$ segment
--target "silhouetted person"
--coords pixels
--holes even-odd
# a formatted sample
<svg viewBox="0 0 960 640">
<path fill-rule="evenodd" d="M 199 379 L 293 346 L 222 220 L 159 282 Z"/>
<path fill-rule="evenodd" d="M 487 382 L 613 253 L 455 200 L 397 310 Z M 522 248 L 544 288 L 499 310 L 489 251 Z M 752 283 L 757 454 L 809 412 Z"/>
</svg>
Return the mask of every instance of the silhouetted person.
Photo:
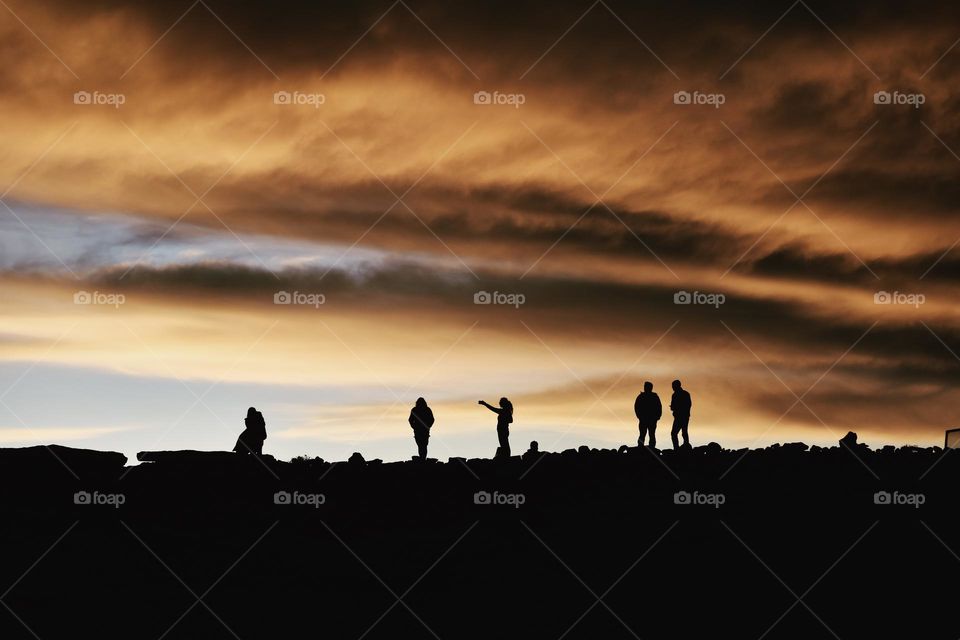
<svg viewBox="0 0 960 640">
<path fill-rule="evenodd" d="M 500 446 L 496 457 L 509 458 L 511 454 L 509 442 L 509 426 L 513 421 L 513 405 L 506 397 L 502 397 L 499 402 L 500 407 L 495 407 L 482 400 L 478 403 L 498 414 L 497 431 Z"/>
<path fill-rule="evenodd" d="M 245 428 L 238 438 L 234 451 L 238 453 L 261 455 L 264 441 L 267 437 L 265 427 L 265 421 L 261 412 L 250 406 L 245 421 Z"/>
<path fill-rule="evenodd" d="M 418 448 L 419 459 L 424 460 L 427 458 L 427 452 L 430 429 L 434 423 L 434 415 L 422 396 L 416 402 L 410 413 L 409 419 L 409 423 L 414 433 L 414 438 Z"/>
<path fill-rule="evenodd" d="M 658 395 L 653 390 L 653 384 L 647 380 L 644 384 L 644 391 L 638 395 L 635 401 L 635 413 L 639 423 L 639 431 L 638 446 L 644 446 L 644 440 L 647 433 L 649 433 L 649 447 L 656 448 L 656 439 L 655 434 L 658 420 L 662 417 L 662 404 Z"/>
<path fill-rule="evenodd" d="M 674 449 L 680 449 L 677 436 L 682 431 L 684 447 L 689 447 L 688 427 L 692 405 L 692 401 L 689 393 L 683 389 L 680 380 L 673 380 L 672 387 L 674 391 L 671 400 L 670 408 L 673 413 L 674 418 L 671 436 Z"/>
<path fill-rule="evenodd" d="M 531 441 L 529 448 L 522 456 L 523 460 L 528 462 L 539 458 L 542 454 L 539 449 L 539 445 L 537 441 Z"/>
</svg>

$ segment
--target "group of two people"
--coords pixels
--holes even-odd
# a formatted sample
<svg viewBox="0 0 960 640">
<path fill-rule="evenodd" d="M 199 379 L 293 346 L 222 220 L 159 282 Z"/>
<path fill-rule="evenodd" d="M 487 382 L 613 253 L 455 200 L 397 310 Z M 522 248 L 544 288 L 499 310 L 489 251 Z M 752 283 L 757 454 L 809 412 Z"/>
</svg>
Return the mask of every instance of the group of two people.
<svg viewBox="0 0 960 640">
<path fill-rule="evenodd" d="M 653 384 L 648 381 L 644 383 L 644 391 L 637 396 L 634 407 L 639 426 L 638 446 L 643 447 L 645 438 L 649 433 L 649 447 L 656 448 L 656 433 L 657 423 L 662 416 L 662 405 L 658 394 L 653 391 Z M 672 443 L 675 450 L 681 447 L 678 441 L 678 434 L 682 434 L 684 446 L 689 447 L 688 429 L 692 405 L 691 395 L 683 388 L 680 380 L 674 380 L 672 384 L 673 394 L 671 398 L 670 407 L 674 418 L 671 433 Z"/>
<path fill-rule="evenodd" d="M 434 415 L 423 397 L 417 399 L 415 405 L 411 411 L 408 421 L 414 433 L 414 438 L 418 448 L 418 455 L 420 459 L 426 459 L 429 436 L 429 432 L 434 423 Z M 509 458 L 511 454 L 509 442 L 509 426 L 513 421 L 513 405 L 507 397 L 501 397 L 498 408 L 481 399 L 478 403 L 497 414 L 497 431 L 499 443 L 495 458 Z"/>
</svg>

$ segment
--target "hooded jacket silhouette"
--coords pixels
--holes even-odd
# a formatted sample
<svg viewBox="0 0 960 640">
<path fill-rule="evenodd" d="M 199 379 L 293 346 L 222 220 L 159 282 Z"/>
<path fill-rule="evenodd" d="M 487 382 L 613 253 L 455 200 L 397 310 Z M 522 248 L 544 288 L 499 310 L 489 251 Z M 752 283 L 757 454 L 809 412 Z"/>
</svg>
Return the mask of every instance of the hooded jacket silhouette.
<svg viewBox="0 0 960 640">
<path fill-rule="evenodd" d="M 411 410 L 408 421 L 414 432 L 415 441 L 418 447 L 418 454 L 421 459 L 427 458 L 427 449 L 429 438 L 429 430 L 433 426 L 435 419 L 432 411 L 427 404 L 424 398 L 418 398 L 414 406 Z"/>
<path fill-rule="evenodd" d="M 239 436 L 233 451 L 239 453 L 250 453 L 259 455 L 262 454 L 263 443 L 267 437 L 265 427 L 265 421 L 261 412 L 250 406 L 245 421 L 245 429 Z"/>
</svg>

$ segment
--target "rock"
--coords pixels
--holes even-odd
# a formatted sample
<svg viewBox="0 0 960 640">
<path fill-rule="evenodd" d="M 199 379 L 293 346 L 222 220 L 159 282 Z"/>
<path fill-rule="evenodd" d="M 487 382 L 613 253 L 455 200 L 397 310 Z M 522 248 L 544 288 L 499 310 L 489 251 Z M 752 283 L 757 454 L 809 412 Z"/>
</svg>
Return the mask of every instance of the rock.
<svg viewBox="0 0 960 640">
<path fill-rule="evenodd" d="M 839 440 L 839 445 L 842 447 L 846 446 L 847 447 L 852 448 L 857 446 L 858 435 L 855 432 L 849 431 L 846 435 Z"/>
<path fill-rule="evenodd" d="M 258 456 L 238 454 L 234 452 L 218 451 L 174 450 L 170 451 L 142 451 L 137 453 L 137 459 L 142 462 L 160 465 L 166 467 L 188 467 L 200 469 L 233 468 L 241 468 L 251 464 L 272 464 L 276 462 L 274 457 L 266 454 Z"/>
<path fill-rule="evenodd" d="M 175 450 L 167 451 L 142 451 L 137 453 L 137 460 L 143 462 L 170 464 L 215 464 L 219 462 L 232 462 L 240 457 L 235 452 L 219 451 Z"/>
<path fill-rule="evenodd" d="M 42 445 L 22 448 L 0 448 L 0 469 L 4 472 L 27 473 L 46 473 L 61 472 L 70 475 L 74 474 L 82 476 L 86 473 L 120 473 L 127 462 L 127 457 L 119 452 L 105 452 L 67 447 L 59 445 Z"/>
</svg>

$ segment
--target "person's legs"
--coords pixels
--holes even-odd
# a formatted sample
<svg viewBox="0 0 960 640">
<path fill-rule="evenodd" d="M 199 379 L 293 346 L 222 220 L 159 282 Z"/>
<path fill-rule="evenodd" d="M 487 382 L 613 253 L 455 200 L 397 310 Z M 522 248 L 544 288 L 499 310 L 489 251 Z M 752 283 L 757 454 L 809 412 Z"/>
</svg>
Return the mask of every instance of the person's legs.
<svg viewBox="0 0 960 640">
<path fill-rule="evenodd" d="M 681 428 L 682 421 L 679 417 L 675 417 L 673 423 L 671 434 L 672 443 L 675 450 L 679 449 L 679 444 L 677 436 Z"/>
<path fill-rule="evenodd" d="M 418 454 L 421 459 L 426 459 L 428 443 L 429 433 L 419 429 L 414 431 L 414 436 L 418 449 Z"/>
<path fill-rule="evenodd" d="M 682 434 L 684 445 L 689 446 L 688 428 L 689 422 L 689 416 L 685 416 L 682 421 Z"/>
<path fill-rule="evenodd" d="M 655 422 L 648 427 L 649 435 L 649 447 L 654 448 L 656 447 L 656 437 L 655 435 L 657 426 Z"/>
<path fill-rule="evenodd" d="M 506 428 L 498 429 L 498 437 L 501 450 L 501 454 L 505 457 L 510 457 L 511 453 L 509 443 L 509 430 Z"/>
<path fill-rule="evenodd" d="M 638 447 L 644 446 L 644 441 L 646 437 L 647 428 L 641 421 L 639 424 L 639 430 Z"/>
</svg>

